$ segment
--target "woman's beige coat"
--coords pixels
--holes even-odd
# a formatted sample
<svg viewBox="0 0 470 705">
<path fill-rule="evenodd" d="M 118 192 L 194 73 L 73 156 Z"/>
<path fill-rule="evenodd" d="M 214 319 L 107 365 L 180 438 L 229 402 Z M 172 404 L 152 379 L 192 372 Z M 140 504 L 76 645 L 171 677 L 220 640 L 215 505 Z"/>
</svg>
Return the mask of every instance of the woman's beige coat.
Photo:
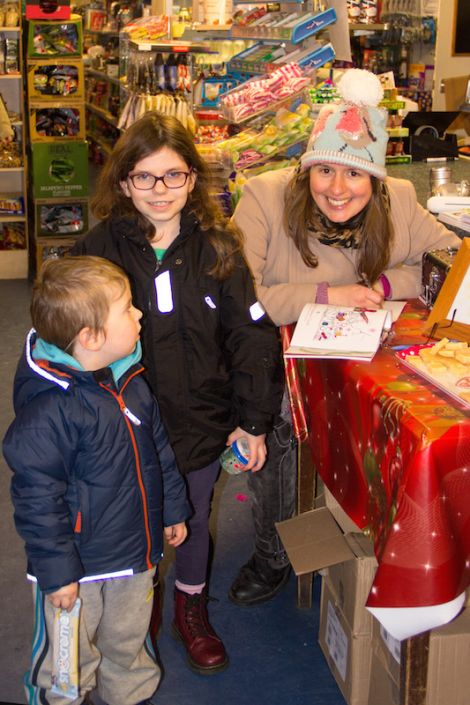
<svg viewBox="0 0 470 705">
<path fill-rule="evenodd" d="M 310 268 L 305 265 L 293 242 L 286 234 L 283 223 L 284 197 L 285 188 L 293 173 L 292 167 L 262 174 L 249 180 L 244 188 L 243 194 L 233 216 L 236 223 L 244 232 L 246 257 L 254 275 L 258 296 L 275 323 L 279 325 L 296 322 L 305 303 L 315 301 L 316 285 L 320 282 L 327 282 L 331 287 L 356 283 L 361 278 L 356 266 L 359 251 L 323 245 L 312 237 L 311 249 L 317 255 L 319 264 L 316 268 Z M 384 272 L 391 283 L 393 299 L 417 298 L 421 289 L 421 266 L 423 253 L 431 249 L 460 246 L 460 239 L 441 224 L 417 202 L 415 190 L 410 181 L 388 177 L 386 181 L 390 194 L 391 214 L 395 236 L 392 246 L 389 266 Z"/>
</svg>

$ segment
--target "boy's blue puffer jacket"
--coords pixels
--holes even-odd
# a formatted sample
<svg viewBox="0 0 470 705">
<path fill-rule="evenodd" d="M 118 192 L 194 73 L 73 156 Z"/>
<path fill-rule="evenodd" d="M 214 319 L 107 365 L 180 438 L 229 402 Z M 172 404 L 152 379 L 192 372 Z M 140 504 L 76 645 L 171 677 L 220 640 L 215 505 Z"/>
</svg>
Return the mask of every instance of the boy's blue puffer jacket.
<svg viewBox="0 0 470 705">
<path fill-rule="evenodd" d="M 158 406 L 141 374 L 143 367 L 135 363 L 122 375 L 117 388 L 109 369 L 92 372 L 80 371 L 64 365 L 34 360 L 31 353 L 35 338 L 34 331 L 29 337 L 16 373 L 14 395 L 16 417 L 6 434 L 3 446 L 5 458 L 13 471 L 12 492 L 17 530 L 25 542 L 29 572 L 36 577 L 42 590 L 47 593 L 86 577 L 147 570 L 160 560 L 163 547 L 163 527 L 182 522 L 190 515 L 184 481 L 179 472 L 160 417 Z"/>
</svg>

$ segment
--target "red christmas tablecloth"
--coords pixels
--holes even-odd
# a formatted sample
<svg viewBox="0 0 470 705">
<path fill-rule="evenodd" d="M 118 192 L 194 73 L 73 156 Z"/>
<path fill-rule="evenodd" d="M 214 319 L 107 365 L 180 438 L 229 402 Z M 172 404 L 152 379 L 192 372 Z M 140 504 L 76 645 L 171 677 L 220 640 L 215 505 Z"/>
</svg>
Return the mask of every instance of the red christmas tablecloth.
<svg viewBox="0 0 470 705">
<path fill-rule="evenodd" d="M 383 347 L 370 363 L 339 360 L 288 359 L 286 365 L 295 431 L 298 437 L 308 442 L 316 469 L 329 489 L 346 512 L 372 538 L 379 565 L 367 605 L 371 607 L 411 607 L 441 604 L 454 599 L 470 584 L 470 412 L 400 364 L 392 348 Z M 408 303 L 389 339 L 389 345 L 414 344 L 427 341 L 422 334 L 425 311 L 417 302 Z M 290 338 L 292 327 L 284 327 L 282 331 L 285 345 Z"/>
</svg>

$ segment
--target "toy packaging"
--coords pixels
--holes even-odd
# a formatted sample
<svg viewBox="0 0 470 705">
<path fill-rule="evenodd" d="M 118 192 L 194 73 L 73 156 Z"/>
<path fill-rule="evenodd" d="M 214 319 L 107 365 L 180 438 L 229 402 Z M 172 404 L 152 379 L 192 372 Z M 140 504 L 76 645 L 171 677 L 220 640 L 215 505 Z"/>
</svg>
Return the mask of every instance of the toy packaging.
<svg viewBox="0 0 470 705">
<path fill-rule="evenodd" d="M 72 15 L 70 20 L 61 22 L 31 21 L 28 24 L 28 31 L 27 54 L 28 58 L 69 57 L 75 56 L 81 57 L 83 50 L 82 18 L 77 15 Z"/>
<path fill-rule="evenodd" d="M 85 129 L 85 113 L 83 104 L 70 102 L 65 105 L 62 103 L 30 103 L 29 110 L 29 117 L 30 133 L 32 141 L 38 140 L 77 139 L 84 139 L 86 134 Z"/>
<path fill-rule="evenodd" d="M 36 98 L 49 100 L 60 98 L 83 99 L 84 95 L 84 74 L 81 60 L 70 60 L 65 63 L 58 63 L 53 59 L 51 60 L 39 60 L 28 65 L 28 94 L 30 99 Z"/>
<path fill-rule="evenodd" d="M 80 235 L 88 230 L 88 201 L 85 199 L 70 201 L 65 201 L 62 199 L 49 199 L 46 201 L 35 201 L 36 213 L 36 235 L 39 237 Z"/>
</svg>

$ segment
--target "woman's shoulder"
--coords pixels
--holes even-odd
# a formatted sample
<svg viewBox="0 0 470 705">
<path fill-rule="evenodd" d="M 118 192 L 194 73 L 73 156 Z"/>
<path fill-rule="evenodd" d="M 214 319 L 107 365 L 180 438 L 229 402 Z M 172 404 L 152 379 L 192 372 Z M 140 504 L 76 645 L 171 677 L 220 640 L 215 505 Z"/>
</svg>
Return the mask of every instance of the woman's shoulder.
<svg viewBox="0 0 470 705">
<path fill-rule="evenodd" d="M 287 167 L 280 169 L 267 171 L 250 178 L 245 185 L 245 188 L 247 188 L 258 193 L 260 192 L 265 193 L 268 189 L 271 193 L 277 190 L 284 191 L 287 185 L 294 175 L 295 167 Z"/>
<path fill-rule="evenodd" d="M 385 183 L 391 195 L 400 198 L 414 198 L 416 201 L 416 193 L 415 188 L 413 184 L 410 180 L 387 176 Z"/>
</svg>

